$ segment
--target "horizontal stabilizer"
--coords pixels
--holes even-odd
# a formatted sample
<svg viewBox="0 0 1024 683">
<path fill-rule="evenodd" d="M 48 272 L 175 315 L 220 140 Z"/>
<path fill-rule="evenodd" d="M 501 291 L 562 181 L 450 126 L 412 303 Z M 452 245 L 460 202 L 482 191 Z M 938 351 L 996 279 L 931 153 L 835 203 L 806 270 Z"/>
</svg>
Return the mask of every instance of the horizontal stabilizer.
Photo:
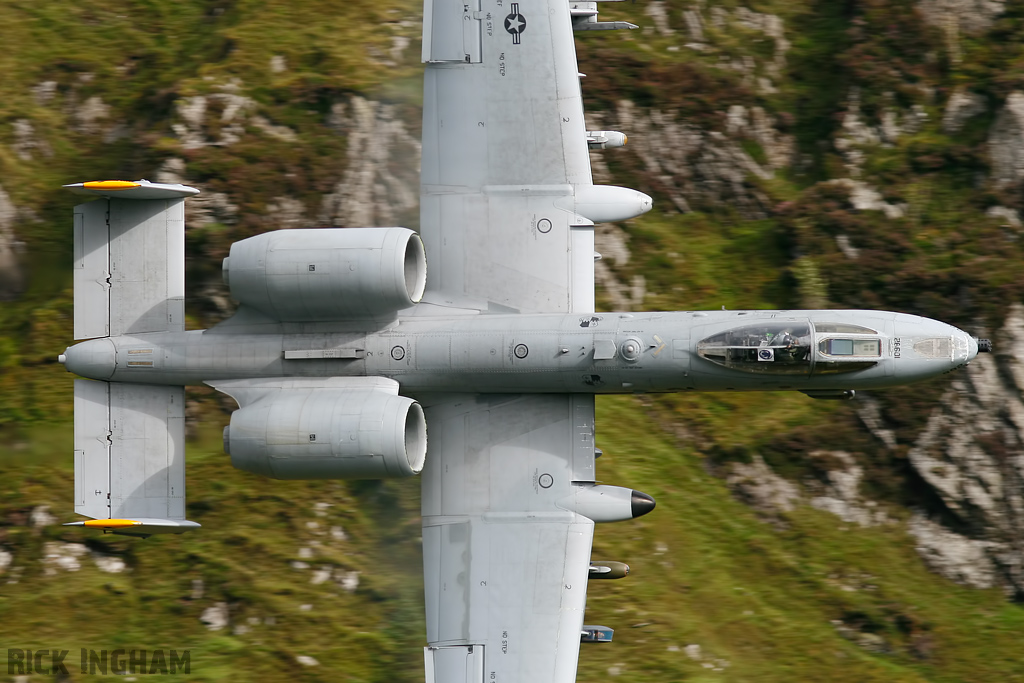
<svg viewBox="0 0 1024 683">
<path fill-rule="evenodd" d="M 184 330 L 184 198 L 197 193 L 195 188 L 138 181 L 97 181 L 64 186 L 75 193 L 102 198 L 74 207 L 74 252 L 75 340 L 133 333 Z"/>
<path fill-rule="evenodd" d="M 136 535 L 149 535 L 155 533 L 180 533 L 200 525 L 185 520 L 184 388 L 75 379 L 75 512 L 94 519 L 74 525 Z"/>
</svg>

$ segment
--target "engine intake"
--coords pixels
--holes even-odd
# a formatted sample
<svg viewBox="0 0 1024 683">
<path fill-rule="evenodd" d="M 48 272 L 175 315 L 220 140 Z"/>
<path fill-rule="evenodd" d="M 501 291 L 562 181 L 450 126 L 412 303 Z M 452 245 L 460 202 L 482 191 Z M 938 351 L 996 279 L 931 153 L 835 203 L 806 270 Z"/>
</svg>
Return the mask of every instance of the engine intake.
<svg viewBox="0 0 1024 683">
<path fill-rule="evenodd" d="M 325 321 L 390 317 L 420 301 L 426 287 L 426 265 L 424 248 L 418 236 L 408 228 L 305 229 L 280 230 L 258 235 L 233 244 L 229 256 L 223 260 L 223 276 L 234 300 L 283 322 Z"/>
<path fill-rule="evenodd" d="M 230 425 L 224 429 L 224 446 L 236 468 L 278 479 L 375 479 L 407 477 L 421 472 L 426 457 L 426 428 L 423 410 L 415 400 L 397 395 L 397 383 L 381 378 L 358 378 L 361 382 L 340 378 L 325 380 L 286 380 L 217 382 L 213 386 L 237 399 L 241 407 L 232 414 Z"/>
</svg>

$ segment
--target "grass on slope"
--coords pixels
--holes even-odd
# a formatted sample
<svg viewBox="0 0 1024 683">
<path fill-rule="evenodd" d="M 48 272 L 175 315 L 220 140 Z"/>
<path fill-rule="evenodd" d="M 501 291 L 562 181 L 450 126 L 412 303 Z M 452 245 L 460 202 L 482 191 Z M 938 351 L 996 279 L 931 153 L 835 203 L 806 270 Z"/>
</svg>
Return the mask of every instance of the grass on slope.
<svg viewBox="0 0 1024 683">
<path fill-rule="evenodd" d="M 22 446 L 0 451 L 0 467 L 11 486 L 4 489 L 0 544 L 15 555 L 0 589 L 0 640 L 18 648 L 173 649 L 191 651 L 191 677 L 169 676 L 167 680 L 284 680 L 422 681 L 421 645 L 423 625 L 418 513 L 418 482 L 276 482 L 235 470 L 220 449 L 217 424 L 209 427 L 188 455 L 188 516 L 204 525 L 196 534 L 140 540 L 84 533 L 55 526 L 33 528 L 25 523 L 29 509 L 47 503 L 60 522 L 73 520 L 70 424 L 24 435 Z M 80 558 L 81 569 L 46 575 L 44 544 L 53 540 L 86 543 L 93 552 L 124 559 L 128 571 L 116 574 L 102 573 L 88 555 Z M 230 614 L 227 628 L 210 632 L 199 620 L 205 609 L 225 603 Z M 321 666 L 304 667 L 295 660 L 300 654 L 315 657 Z M 358 571 L 358 587 L 351 592 L 340 583 L 351 578 Z M 195 581 L 202 581 L 201 598 L 195 591 Z M 68 659 L 77 669 L 76 653 Z"/>
<path fill-rule="evenodd" d="M 814 509 L 801 509 L 787 516 L 784 530 L 758 520 L 749 508 L 732 499 L 723 482 L 707 472 L 704 458 L 691 447 L 680 446 L 651 420 L 651 409 L 629 397 L 600 397 L 598 407 L 598 444 L 606 454 L 599 462 L 598 477 L 609 483 L 633 486 L 656 497 L 660 506 L 646 518 L 629 523 L 598 526 L 593 557 L 627 560 L 634 571 L 627 580 L 591 584 L 586 621 L 617 628 L 615 645 L 583 647 L 579 680 L 603 680 L 611 670 L 643 681 L 915 681 L 1024 680 L 1024 662 L 1015 654 L 1024 620 L 1022 607 L 1007 604 L 999 591 L 977 591 L 955 586 L 926 570 L 913 549 L 913 541 L 897 525 L 862 529 Z M 701 662 L 684 653 L 686 644 L 700 645 Z M 848 629 L 849 639 L 841 636 L 836 626 Z"/>
<path fill-rule="evenodd" d="M 792 296 L 787 289 L 789 274 L 787 256 L 780 248 L 773 221 L 743 221 L 730 216 L 713 217 L 699 213 L 681 215 L 661 214 L 653 211 L 624 225 L 631 259 L 626 263 L 611 263 L 610 268 L 621 282 L 627 283 L 637 276 L 642 276 L 646 284 L 646 295 L 640 307 L 644 310 L 691 310 L 780 308 Z M 599 284 L 597 292 L 599 308 L 610 310 L 611 305 L 603 288 Z"/>
<path fill-rule="evenodd" d="M 60 521 L 70 520 L 72 481 L 69 426 L 29 434 L 0 453 L 0 472 L 11 485 L 3 491 L 0 543 L 15 556 L 0 587 L 0 639 L 14 647 L 190 649 L 193 674 L 185 680 L 210 681 L 228 679 L 386 681 L 422 681 L 423 626 L 418 513 L 418 482 L 277 482 L 234 470 L 220 450 L 217 424 L 209 424 L 189 451 L 189 516 L 204 527 L 188 535 L 140 541 L 25 524 L 29 509 L 47 503 Z M 587 620 L 617 629 L 613 645 L 582 647 L 579 681 L 605 680 L 611 671 L 652 681 L 923 681 L 1024 680 L 1024 664 L 1014 655 L 1024 620 L 1022 607 L 1008 604 L 998 591 L 975 591 L 956 586 L 926 571 L 900 526 L 860 529 L 824 512 L 803 508 L 785 517 L 783 529 L 762 521 L 730 495 L 722 481 L 709 473 L 702 455 L 659 423 L 660 406 L 632 397 L 600 397 L 598 407 L 599 478 L 609 483 L 637 487 L 658 499 L 658 510 L 638 521 L 597 527 L 593 557 L 628 561 L 634 571 L 626 580 L 590 584 Z M 46 541 L 86 542 L 93 551 L 123 558 L 129 571 L 107 575 L 86 555 L 77 571 L 47 575 L 42 558 Z M 198 621 L 205 610 L 223 601 L 229 607 L 230 625 L 212 632 Z M 766 432 L 784 430 L 784 406 L 764 409 Z M 350 571 L 360 571 L 358 589 L 348 593 L 338 582 Z M 298 655 L 314 656 L 320 667 L 298 666 Z M 727 427 L 729 415 L 707 416 L 709 424 Z M 700 661 L 687 655 L 686 645 L 700 645 Z M 332 527 L 345 529 L 345 541 L 332 536 Z M 195 580 L 203 581 L 202 597 L 193 594 Z M 318 583 L 313 577 L 326 570 L 331 576 Z"/>
</svg>

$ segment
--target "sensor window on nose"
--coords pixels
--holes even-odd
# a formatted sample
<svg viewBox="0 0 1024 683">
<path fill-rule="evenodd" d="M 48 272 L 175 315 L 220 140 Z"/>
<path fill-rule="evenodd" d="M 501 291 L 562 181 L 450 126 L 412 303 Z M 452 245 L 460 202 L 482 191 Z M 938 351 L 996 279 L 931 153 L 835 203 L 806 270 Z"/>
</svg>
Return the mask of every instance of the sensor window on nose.
<svg viewBox="0 0 1024 683">
<path fill-rule="evenodd" d="M 923 357 L 931 359 L 937 359 L 952 360 L 952 348 L 951 337 L 943 337 L 931 338 L 916 340 L 913 345 L 914 352 Z"/>
</svg>

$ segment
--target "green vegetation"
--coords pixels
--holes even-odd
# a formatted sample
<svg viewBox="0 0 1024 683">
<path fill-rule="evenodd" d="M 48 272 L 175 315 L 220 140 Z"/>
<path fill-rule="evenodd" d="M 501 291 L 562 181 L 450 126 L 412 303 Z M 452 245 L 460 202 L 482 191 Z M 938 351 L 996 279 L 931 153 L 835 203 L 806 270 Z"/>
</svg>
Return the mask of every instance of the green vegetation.
<svg viewBox="0 0 1024 683">
<path fill-rule="evenodd" d="M 623 674 L 654 680 L 757 680 L 916 681 L 1013 680 L 1024 675 L 1024 669 L 1015 654 L 1015 631 L 1024 626 L 1024 614 L 995 591 L 984 593 L 955 587 L 922 569 L 909 540 L 898 527 L 863 530 L 845 524 L 830 514 L 804 508 L 786 516 L 782 529 L 757 520 L 748 508 L 732 500 L 722 482 L 709 474 L 693 444 L 672 439 L 664 433 L 652 439 L 651 409 L 638 406 L 635 398 L 608 398 L 600 400 L 598 444 L 607 454 L 599 463 L 601 477 L 610 481 L 644 481 L 644 489 L 660 501 L 656 513 L 630 524 L 599 527 L 594 557 L 619 557 L 627 551 L 633 571 L 628 581 L 591 586 L 587 619 L 619 625 L 615 639 L 644 653 L 636 658 L 610 648 L 584 648 L 580 680 L 598 680 L 609 666 L 623 665 Z M 880 639 L 867 639 L 883 652 L 872 653 L 837 634 L 844 626 L 857 634 L 869 633 Z M 762 399 L 761 410 L 774 417 L 793 407 Z M 689 643 L 701 644 L 702 663 L 691 661 L 681 650 Z M 731 662 L 721 674 L 702 667 L 719 659 Z M 739 410 L 714 427 L 725 428 Z M 774 430 L 781 434 L 792 427 L 783 423 Z M 657 516 L 668 507 L 672 519 Z"/>
<path fill-rule="evenodd" d="M 145 541 L 25 525 L 26 505 L 48 504 L 58 515 L 71 507 L 72 478 L 67 427 L 56 433 L 32 432 L 0 454 L 3 480 L 18 483 L 0 498 L 7 524 L 1 542 L 16 558 L 6 574 L 19 582 L 0 585 L 0 632 L 12 647 L 190 649 L 193 681 L 226 679 L 392 681 L 421 681 L 422 621 L 417 482 L 278 482 L 235 471 L 221 452 L 217 424 L 210 424 L 189 452 L 189 517 L 203 523 L 203 530 L 180 537 L 154 537 Z M 598 527 L 594 557 L 627 560 L 633 569 L 629 579 L 591 584 L 587 620 L 616 627 L 616 644 L 582 648 L 579 680 L 602 680 L 610 669 L 649 680 L 732 680 L 943 681 L 1024 679 L 1016 647 L 1024 613 L 997 592 L 957 587 L 925 570 L 898 524 L 863 530 L 824 512 L 800 507 L 772 526 L 732 498 L 721 480 L 710 474 L 693 438 L 665 431 L 670 403 L 625 397 L 599 400 L 600 478 L 635 485 L 659 500 L 657 512 L 636 522 Z M 689 397 L 686 413 L 698 416 L 696 429 L 739 444 L 788 434 L 795 424 L 826 423 L 836 415 L 815 415 L 799 397 L 757 398 L 764 420 L 752 425 L 733 425 L 750 397 Z M 45 542 L 86 542 L 91 551 L 125 560 L 126 572 L 103 574 L 86 554 L 72 573 L 41 562 Z M 210 632 L 198 621 L 205 610 L 222 602 L 229 608 L 229 626 Z M 338 575 L 359 570 L 359 586 L 351 593 L 338 585 Z M 305 668 L 295 662 L 298 655 L 314 656 L 321 666 Z M 701 661 L 690 659 L 684 648 L 700 644 Z M 313 584 L 314 573 L 329 568 L 332 578 Z M 345 541 L 332 536 L 332 527 L 344 528 Z M 728 425 L 742 428 L 725 437 Z"/>
</svg>

